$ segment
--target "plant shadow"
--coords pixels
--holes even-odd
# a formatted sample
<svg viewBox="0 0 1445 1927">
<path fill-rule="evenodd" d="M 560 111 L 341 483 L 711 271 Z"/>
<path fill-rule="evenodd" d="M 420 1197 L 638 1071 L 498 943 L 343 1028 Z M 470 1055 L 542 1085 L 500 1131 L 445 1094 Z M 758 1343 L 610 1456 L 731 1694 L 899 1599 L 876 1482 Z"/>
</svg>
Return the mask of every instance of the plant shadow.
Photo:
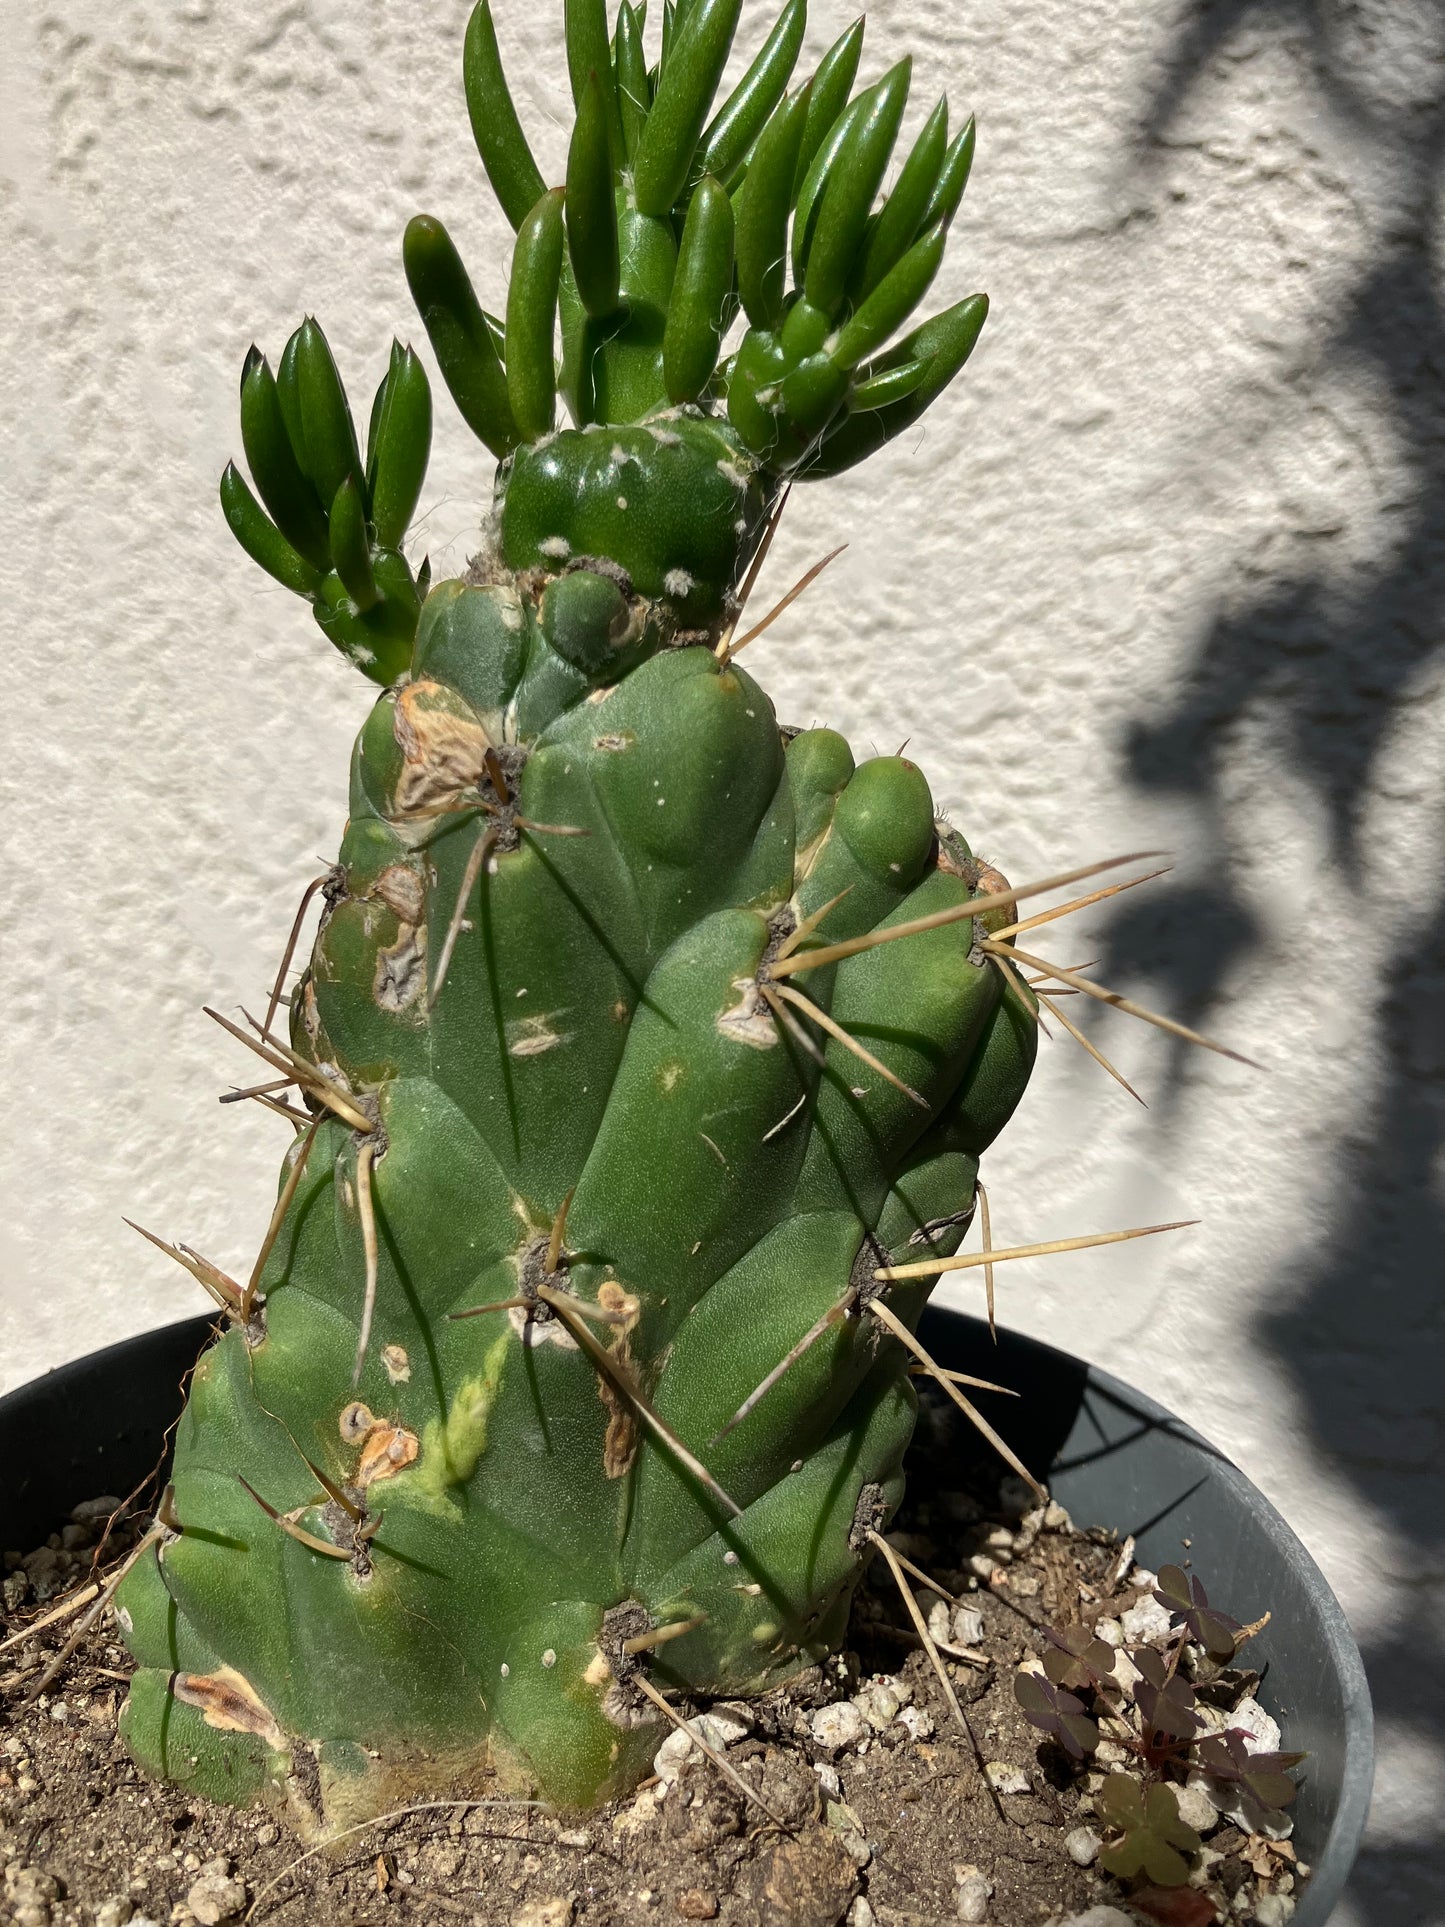
<svg viewBox="0 0 1445 1927">
<path fill-rule="evenodd" d="M 1187 13 L 1143 116 L 1134 165 L 1147 174 L 1215 58 L 1241 30 L 1280 32 L 1296 44 L 1324 113 L 1340 123 L 1389 190 L 1371 219 L 1374 246 L 1316 344 L 1319 364 L 1345 372 L 1385 411 L 1403 481 L 1376 510 L 1382 546 L 1352 573 L 1331 567 L 1327 544 L 1208 622 L 1167 714 L 1127 726 L 1122 762 L 1135 790 L 1183 803 L 1204 832 L 1208 873 L 1122 908 L 1108 925 L 1109 983 L 1151 980 L 1183 1021 L 1208 1028 L 1232 976 L 1263 947 L 1264 933 L 1233 880 L 1230 853 L 1247 843 L 1250 827 L 1230 766 L 1230 739 L 1246 724 L 1269 758 L 1324 811 L 1332 862 L 1368 898 L 1372 867 L 1365 826 L 1388 740 L 1407 708 L 1428 698 L 1440 676 L 1445 580 L 1445 322 L 1439 242 L 1445 174 L 1445 10 L 1437 0 L 1391 0 L 1390 8 L 1340 8 L 1315 0 L 1203 0 Z M 1356 1035 L 1376 1038 L 1374 1080 L 1361 1087 L 1351 1129 L 1321 1146 L 1331 1204 L 1316 1241 L 1293 1259 L 1254 1324 L 1310 1424 L 1310 1444 L 1398 1547 L 1392 1609 L 1365 1654 L 1378 1716 L 1413 1764 L 1445 1743 L 1445 1630 L 1437 1602 L 1445 1570 L 1445 1483 L 1441 1386 L 1445 1381 L 1445 1187 L 1445 877 L 1421 876 L 1406 947 L 1357 1013 Z M 1375 1927 L 1440 1918 L 1445 1886 L 1438 1842 L 1392 1845 L 1387 1832 L 1363 1854 L 1348 1894 L 1357 1921 Z M 1360 58 L 1364 17 L 1396 32 L 1389 64 Z M 1177 1100 L 1184 1075 L 1180 1045 L 1169 1060 L 1169 1098 Z M 1315 939 L 1348 943 L 1348 917 Z"/>
</svg>

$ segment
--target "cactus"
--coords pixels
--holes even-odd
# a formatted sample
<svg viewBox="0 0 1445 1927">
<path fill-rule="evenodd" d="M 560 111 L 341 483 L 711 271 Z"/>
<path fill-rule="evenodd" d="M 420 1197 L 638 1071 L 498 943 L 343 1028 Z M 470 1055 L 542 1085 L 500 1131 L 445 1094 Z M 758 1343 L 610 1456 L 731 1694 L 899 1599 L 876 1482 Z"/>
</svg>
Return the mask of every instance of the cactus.
<svg viewBox="0 0 1445 1927">
<path fill-rule="evenodd" d="M 339 860 L 320 880 L 321 927 L 279 1033 L 280 984 L 263 1019 L 220 1020 L 263 1060 L 255 1095 L 295 1124 L 269 1234 L 244 1285 L 185 1247 L 167 1246 L 215 1296 L 228 1326 L 196 1366 L 159 1524 L 116 1599 L 137 1664 L 122 1729 L 142 1765 L 209 1798 L 271 1801 L 322 1833 L 429 1788 L 471 1787 L 487 1769 L 560 1803 L 588 1804 L 636 1784 L 679 1697 L 758 1693 L 837 1648 L 859 1573 L 898 1501 L 914 1414 L 912 1328 L 974 1215 L 978 1161 L 1021 1097 L 1036 1051 L 1035 999 L 1007 958 L 1016 895 L 936 813 L 925 777 L 900 755 L 857 763 L 834 731 L 786 729 L 739 661 L 741 610 L 790 482 L 836 475 L 915 421 L 968 359 L 987 310 L 977 295 L 904 332 L 936 273 L 975 143 L 936 106 L 880 202 L 910 83 L 906 60 L 856 93 L 861 21 L 791 93 L 805 4 L 789 0 L 737 88 L 711 111 L 742 0 L 681 0 L 665 9 L 660 62 L 648 67 L 641 7 L 568 0 L 566 50 L 577 109 L 564 186 L 547 188 L 518 125 L 484 0 L 465 37 L 465 89 L 483 163 L 516 235 L 504 320 L 485 313 L 443 224 L 421 216 L 405 232 L 404 271 L 452 400 L 500 464 L 481 553 L 464 578 L 431 586 L 402 553 L 429 454 L 432 397 L 420 357 L 397 344 L 361 441 L 324 333 L 308 318 L 272 368 L 253 348 L 241 379 L 242 442 L 256 493 L 232 465 L 220 485 L 227 523 L 258 564 L 311 602 L 320 628 L 383 691 L 359 734 Z"/>
</svg>

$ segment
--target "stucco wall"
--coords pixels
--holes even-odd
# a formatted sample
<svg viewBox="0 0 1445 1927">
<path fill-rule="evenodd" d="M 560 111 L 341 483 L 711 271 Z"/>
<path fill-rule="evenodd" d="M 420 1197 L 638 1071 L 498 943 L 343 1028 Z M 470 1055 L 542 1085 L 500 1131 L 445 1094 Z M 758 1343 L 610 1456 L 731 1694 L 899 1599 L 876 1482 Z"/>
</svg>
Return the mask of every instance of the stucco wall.
<svg viewBox="0 0 1445 1927">
<path fill-rule="evenodd" d="M 1445 1251 L 1441 625 L 1445 328 L 1435 253 L 1445 149 L 1445 15 L 1434 1 L 884 0 L 869 21 L 869 69 L 915 48 L 918 100 L 940 85 L 980 114 L 980 155 L 942 283 L 949 298 L 985 285 L 996 307 L 969 372 L 923 428 L 854 478 L 796 496 L 768 573 L 776 591 L 841 539 L 849 551 L 751 656 L 787 720 L 824 720 L 885 751 L 904 740 L 975 843 L 1019 877 L 1125 849 L 1167 846 L 1177 866 L 1163 885 L 1089 918 L 1068 949 L 1108 981 L 1227 1036 L 1269 1067 L 1253 1074 L 1107 1015 L 1090 1029 L 1150 1102 L 1141 1110 L 1066 1041 L 1048 1047 L 1030 1102 L 989 1164 L 998 1239 L 1199 1217 L 1188 1234 L 999 1273 L 1004 1319 L 1110 1364 L 1219 1439 L 1294 1521 L 1340 1592 L 1370 1658 L 1382 1729 L 1373 1836 L 1343 1922 L 1370 1927 L 1445 1920 L 1439 1860 L 1445 1811 L 1441 1255 Z M 402 222 L 420 206 L 443 215 L 495 301 L 506 250 L 461 111 L 458 56 L 465 1 L 49 0 L 13 13 L 0 66 L 1 327 L 6 899 L 0 1387 L 203 1302 L 120 1222 L 122 1211 L 240 1267 L 259 1240 L 287 1127 L 253 1108 L 215 1105 L 247 1065 L 199 1012 L 261 997 L 301 886 L 335 845 L 365 689 L 293 600 L 246 564 L 220 523 L 214 479 L 237 444 L 234 379 L 253 336 L 274 354 L 304 309 L 321 316 L 349 380 L 369 393 L 393 329 L 417 338 L 398 261 Z M 444 398 L 420 533 L 443 574 L 462 564 L 489 470 Z M 564 106 L 552 6 L 497 0 L 519 92 L 549 175 L 559 174 Z M 814 0 L 814 50 L 846 23 L 842 0 Z"/>
</svg>

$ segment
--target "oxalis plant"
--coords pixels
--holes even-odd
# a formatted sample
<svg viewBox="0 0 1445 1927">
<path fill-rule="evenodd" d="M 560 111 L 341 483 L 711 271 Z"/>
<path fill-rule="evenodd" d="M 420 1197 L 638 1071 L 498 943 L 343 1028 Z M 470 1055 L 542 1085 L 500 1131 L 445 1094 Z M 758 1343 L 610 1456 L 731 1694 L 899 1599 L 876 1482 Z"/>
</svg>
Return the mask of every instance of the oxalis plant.
<svg viewBox="0 0 1445 1927">
<path fill-rule="evenodd" d="M 1027 1720 L 1078 1766 L 1092 1759 L 1106 1735 L 1132 1760 L 1134 1771 L 1112 1771 L 1102 1782 L 1094 1804 L 1108 1836 L 1099 1858 L 1104 1869 L 1122 1879 L 1144 1879 L 1156 1887 L 1181 1887 L 1202 1839 L 1183 1819 L 1171 1778 L 1201 1783 L 1211 1805 L 1254 1832 L 1278 1824 L 1299 1790 L 1289 1774 L 1307 1755 L 1250 1748 L 1248 1731 L 1228 1726 L 1216 1732 L 1203 1718 L 1198 1690 L 1244 1683 L 1227 1671 L 1243 1643 L 1264 1628 L 1269 1616 L 1248 1627 L 1211 1605 L 1202 1581 L 1175 1565 L 1161 1567 L 1151 1597 L 1168 1612 L 1171 1629 L 1162 1651 L 1146 1644 L 1114 1648 L 1085 1623 L 1045 1626 L 1042 1657 L 1014 1676 L 1014 1694 Z"/>
<path fill-rule="evenodd" d="M 284 1805 L 304 1830 L 324 1832 L 489 1769 L 558 1803 L 591 1804 L 637 1783 L 680 1699 L 760 1693 L 838 1648 L 862 1565 L 877 1552 L 908 1582 L 882 1531 L 899 1500 L 922 1368 L 987 1431 L 956 1375 L 939 1372 L 912 1334 L 940 1273 L 1137 1233 L 959 1255 L 981 1194 L 978 1163 L 1025 1091 L 1044 1005 L 1077 1034 L 1059 999 L 1113 994 L 1018 947 L 1021 896 L 937 813 L 925 776 L 901 755 L 857 762 L 838 733 L 784 728 L 737 656 L 771 617 L 745 628 L 742 614 L 791 483 L 838 475 L 915 423 L 966 362 L 986 317 L 981 294 L 912 323 L 940 266 L 974 153 L 974 129 L 933 108 L 880 201 L 911 83 L 908 60 L 857 90 L 862 21 L 790 92 L 806 8 L 789 0 L 738 86 L 713 110 L 742 0 L 669 3 L 650 65 L 641 5 L 569 0 L 564 39 L 576 110 L 564 183 L 548 187 L 517 121 L 485 0 L 466 30 L 464 88 L 482 163 L 516 233 L 503 319 L 484 310 L 444 225 L 419 215 L 404 234 L 404 271 L 453 404 L 497 461 L 492 508 L 467 575 L 433 586 L 404 553 L 430 447 L 432 399 L 422 359 L 396 344 L 361 438 L 322 328 L 305 319 L 273 366 L 253 348 L 241 376 L 242 471 L 222 477 L 225 518 L 251 559 L 310 603 L 322 631 L 382 691 L 359 735 L 338 862 L 308 888 L 268 1007 L 216 1018 L 260 1062 L 245 1092 L 295 1125 L 269 1230 L 244 1284 L 185 1246 L 159 1242 L 211 1291 L 227 1327 L 196 1366 L 163 1505 L 115 1600 L 137 1667 L 122 1723 L 142 1766 L 211 1799 Z M 282 994 L 305 911 L 319 894 L 320 932 L 289 997 Z"/>
</svg>

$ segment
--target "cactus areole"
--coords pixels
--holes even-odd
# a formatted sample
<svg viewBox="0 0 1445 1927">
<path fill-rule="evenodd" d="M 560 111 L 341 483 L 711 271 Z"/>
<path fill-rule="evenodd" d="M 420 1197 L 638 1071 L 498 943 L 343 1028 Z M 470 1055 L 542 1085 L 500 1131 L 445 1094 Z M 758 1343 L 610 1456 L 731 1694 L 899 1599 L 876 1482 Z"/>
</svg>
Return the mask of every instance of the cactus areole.
<svg viewBox="0 0 1445 1927">
<path fill-rule="evenodd" d="M 516 234 L 504 321 L 484 312 L 442 223 L 419 216 L 405 233 L 404 270 L 451 398 L 499 464 L 482 550 L 465 577 L 431 586 L 402 553 L 430 447 L 431 391 L 419 356 L 396 346 L 362 444 L 322 330 L 307 319 L 272 367 L 253 349 L 241 380 L 242 441 L 255 490 L 230 466 L 220 491 L 229 525 L 255 561 L 311 602 L 321 628 L 382 690 L 355 746 L 347 829 L 321 894 L 319 934 L 283 1017 L 236 1025 L 263 1055 L 255 1080 L 296 1122 L 266 1249 L 245 1287 L 184 1252 L 230 1320 L 196 1368 L 159 1529 L 116 1598 L 138 1667 L 122 1725 L 142 1765 L 209 1798 L 273 1802 L 315 1834 L 493 1771 L 560 1804 L 589 1804 L 634 1786 L 668 1730 L 657 1702 L 760 1693 L 838 1647 L 860 1570 L 897 1503 L 916 1406 L 905 1346 L 934 1278 L 879 1279 L 884 1267 L 955 1252 L 973 1216 L 978 1160 L 1020 1099 L 1036 1050 L 1030 995 L 979 946 L 1015 914 L 906 759 L 856 760 L 831 729 L 788 730 L 734 654 L 744 584 L 788 483 L 841 472 L 916 420 L 968 358 L 986 311 L 978 295 L 914 325 L 967 179 L 974 139 L 938 103 L 880 199 L 910 85 L 906 60 L 856 93 L 861 21 L 793 92 L 804 0 L 790 0 L 734 92 L 713 107 L 742 0 L 676 0 L 651 59 L 640 5 L 568 0 L 566 46 L 577 110 L 564 185 L 547 188 L 518 125 L 484 0 L 465 39 L 465 93 L 483 162 Z"/>
</svg>

